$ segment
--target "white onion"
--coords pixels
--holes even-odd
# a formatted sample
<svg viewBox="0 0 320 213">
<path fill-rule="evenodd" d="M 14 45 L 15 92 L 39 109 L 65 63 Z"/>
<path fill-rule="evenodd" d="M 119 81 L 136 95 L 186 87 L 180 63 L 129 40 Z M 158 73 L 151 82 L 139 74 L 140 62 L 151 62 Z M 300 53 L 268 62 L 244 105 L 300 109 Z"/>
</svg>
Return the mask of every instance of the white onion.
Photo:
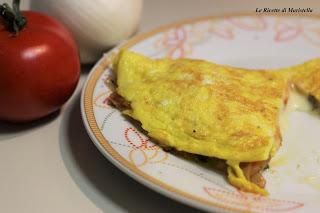
<svg viewBox="0 0 320 213">
<path fill-rule="evenodd" d="M 101 57 L 102 53 L 112 46 L 127 38 L 134 33 L 138 26 L 140 19 L 143 1 L 144 0 L 95 0 L 91 1 L 87 0 L 31 0 L 30 9 L 46 13 L 54 17 L 64 24 L 73 34 L 80 50 L 81 63 L 92 63 Z"/>
</svg>

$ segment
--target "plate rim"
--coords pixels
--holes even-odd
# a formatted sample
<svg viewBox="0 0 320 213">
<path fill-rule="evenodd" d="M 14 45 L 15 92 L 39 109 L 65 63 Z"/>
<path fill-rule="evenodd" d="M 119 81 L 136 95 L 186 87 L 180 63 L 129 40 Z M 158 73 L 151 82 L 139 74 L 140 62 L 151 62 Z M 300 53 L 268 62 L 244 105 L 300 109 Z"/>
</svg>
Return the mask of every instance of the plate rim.
<svg viewBox="0 0 320 213">
<path fill-rule="evenodd" d="M 209 201 L 193 195 L 176 188 L 149 175 L 136 168 L 116 151 L 104 137 L 99 129 L 94 117 L 93 106 L 93 93 L 97 82 L 107 67 L 110 63 L 110 53 L 117 49 L 126 49 L 138 44 L 138 43 L 170 28 L 197 22 L 216 19 L 224 19 L 232 17 L 254 16 L 283 17 L 310 17 L 320 19 L 320 14 L 287 14 L 277 13 L 259 14 L 252 12 L 238 12 L 234 13 L 228 13 L 217 15 L 213 15 L 194 18 L 186 19 L 157 27 L 151 30 L 137 35 L 127 40 L 116 46 L 103 55 L 92 68 L 82 88 L 80 104 L 81 110 L 81 116 L 87 132 L 91 140 L 102 154 L 112 163 L 124 173 L 143 185 L 165 196 L 187 205 L 207 211 L 241 212 L 244 211 L 240 208 L 228 206 L 213 201 Z"/>
</svg>

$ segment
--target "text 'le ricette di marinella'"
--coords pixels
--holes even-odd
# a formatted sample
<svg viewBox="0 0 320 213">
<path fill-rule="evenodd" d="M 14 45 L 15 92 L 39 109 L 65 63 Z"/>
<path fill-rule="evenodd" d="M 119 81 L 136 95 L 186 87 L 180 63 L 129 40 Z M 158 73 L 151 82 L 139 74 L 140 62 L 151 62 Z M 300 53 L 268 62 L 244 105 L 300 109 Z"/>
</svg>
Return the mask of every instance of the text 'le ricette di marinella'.
<svg viewBox="0 0 320 213">
<path fill-rule="evenodd" d="M 256 12 L 259 13 L 312 13 L 314 10 L 311 8 L 293 8 L 287 7 L 289 8 L 256 8 Z"/>
</svg>

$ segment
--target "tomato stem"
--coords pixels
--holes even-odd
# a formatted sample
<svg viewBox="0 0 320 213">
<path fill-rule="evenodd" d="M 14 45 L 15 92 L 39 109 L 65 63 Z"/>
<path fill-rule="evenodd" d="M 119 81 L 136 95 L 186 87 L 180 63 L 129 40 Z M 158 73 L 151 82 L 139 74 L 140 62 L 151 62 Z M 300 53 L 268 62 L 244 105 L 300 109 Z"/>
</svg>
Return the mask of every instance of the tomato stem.
<svg viewBox="0 0 320 213">
<path fill-rule="evenodd" d="M 0 5 L 0 15 L 4 21 L 6 26 L 7 30 L 14 33 L 16 35 L 23 29 L 27 22 L 27 21 L 26 17 L 22 14 L 19 7 L 20 5 L 20 0 L 13 0 L 12 7 L 12 8 L 6 3 Z"/>
</svg>

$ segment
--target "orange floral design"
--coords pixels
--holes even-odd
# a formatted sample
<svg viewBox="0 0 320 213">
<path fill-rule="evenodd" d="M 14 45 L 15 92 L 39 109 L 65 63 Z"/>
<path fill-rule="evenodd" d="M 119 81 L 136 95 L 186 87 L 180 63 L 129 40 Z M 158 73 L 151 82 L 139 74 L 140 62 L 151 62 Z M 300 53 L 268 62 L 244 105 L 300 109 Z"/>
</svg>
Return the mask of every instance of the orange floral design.
<svg viewBox="0 0 320 213">
<path fill-rule="evenodd" d="M 158 48 L 163 48 L 167 50 L 167 57 L 174 58 L 179 58 L 184 57 L 190 53 L 191 52 L 191 48 L 190 43 L 186 42 L 187 38 L 187 32 L 185 28 L 183 27 L 177 27 L 165 33 L 164 34 L 162 38 L 156 42 L 155 47 Z"/>
<path fill-rule="evenodd" d="M 249 17 L 234 18 L 230 18 L 229 21 L 235 26 L 241 29 L 249 31 L 262 31 L 267 29 L 267 24 L 263 17 L 257 16 L 247 16 Z"/>
<path fill-rule="evenodd" d="M 249 16 L 251 17 L 231 18 L 228 20 L 214 20 L 204 21 L 193 24 L 186 26 L 179 26 L 168 31 L 163 34 L 160 39 L 155 42 L 155 48 L 164 49 L 166 52 L 166 56 L 172 58 L 182 58 L 187 56 L 191 54 L 196 43 L 204 42 L 209 39 L 213 35 L 225 39 L 230 40 L 234 39 L 234 31 L 235 27 L 245 30 L 252 31 L 262 31 L 267 28 L 267 24 L 263 17 Z"/>
<path fill-rule="evenodd" d="M 292 40 L 297 38 L 301 36 L 309 42 L 315 45 L 320 45 L 320 26 L 319 24 L 309 20 L 305 19 L 298 19 L 298 18 L 291 20 L 293 19 L 278 18 L 275 23 L 275 27 L 274 28 L 276 32 L 274 39 L 277 42 L 283 42 Z"/>
<path fill-rule="evenodd" d="M 239 190 L 235 192 L 229 191 L 223 189 L 210 187 L 203 187 L 203 190 L 212 198 L 216 201 L 222 203 L 226 205 L 238 206 L 246 211 L 257 210 L 263 212 L 284 212 L 303 207 L 304 205 L 303 203 L 294 201 L 283 200 L 270 198 L 263 196 L 255 194 L 243 192 Z"/>
<path fill-rule="evenodd" d="M 225 39 L 229 39 L 230 40 L 234 38 L 234 27 L 226 21 L 217 20 L 213 20 L 209 29 L 209 32 L 217 36 Z"/>
<path fill-rule="evenodd" d="M 109 97 L 110 93 L 106 92 L 104 92 L 100 94 L 95 97 L 94 101 L 94 105 L 97 107 L 104 108 L 108 108 L 109 101 Z"/>
<path fill-rule="evenodd" d="M 168 154 L 162 150 L 159 146 L 150 143 L 150 139 L 149 138 L 145 138 L 134 128 L 130 127 L 125 129 L 124 134 L 126 141 L 130 144 L 132 148 L 133 149 L 129 151 L 129 159 L 132 164 L 138 167 L 145 165 L 148 163 L 154 164 L 163 162 L 167 160 L 168 158 Z"/>
<path fill-rule="evenodd" d="M 204 22 L 200 22 L 186 27 L 180 26 L 166 32 L 163 35 L 160 39 L 155 42 L 155 48 L 165 49 L 166 53 L 166 56 L 170 58 L 182 58 L 187 56 L 192 53 L 194 44 L 204 42 L 209 39 L 211 34 L 215 34 L 215 35 L 225 39 L 233 39 L 233 34 L 231 26 L 226 26 L 218 21 L 206 21 Z"/>
</svg>

